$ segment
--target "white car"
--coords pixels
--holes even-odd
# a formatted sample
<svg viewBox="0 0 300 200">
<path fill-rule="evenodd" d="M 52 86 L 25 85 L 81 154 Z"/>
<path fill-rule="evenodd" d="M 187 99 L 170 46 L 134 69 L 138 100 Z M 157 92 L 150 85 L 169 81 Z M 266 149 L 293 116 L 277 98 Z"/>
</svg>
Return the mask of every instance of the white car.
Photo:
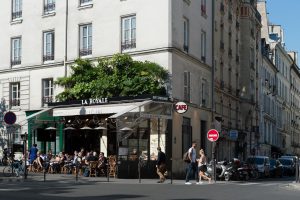
<svg viewBox="0 0 300 200">
<path fill-rule="evenodd" d="M 260 177 L 269 177 L 270 175 L 270 164 L 269 157 L 265 156 L 250 156 L 252 157 L 248 157 L 247 162 L 250 165 L 254 165 L 252 166 L 256 168 L 260 175 Z"/>
</svg>

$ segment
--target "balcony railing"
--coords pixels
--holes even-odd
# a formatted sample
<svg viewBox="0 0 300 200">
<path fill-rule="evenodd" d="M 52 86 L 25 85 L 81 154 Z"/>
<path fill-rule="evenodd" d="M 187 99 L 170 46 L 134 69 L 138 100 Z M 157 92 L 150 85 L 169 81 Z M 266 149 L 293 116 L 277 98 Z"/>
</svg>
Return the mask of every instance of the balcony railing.
<svg viewBox="0 0 300 200">
<path fill-rule="evenodd" d="M 54 55 L 44 55 L 43 58 L 44 63 L 46 61 L 54 60 Z"/>
<path fill-rule="evenodd" d="M 80 49 L 79 55 L 81 56 L 85 56 L 93 54 L 92 53 L 92 49 L 90 48 L 88 49 Z"/>
<path fill-rule="evenodd" d="M 18 12 L 14 12 L 12 13 L 12 17 L 13 21 L 15 19 L 17 19 L 22 17 L 22 11 L 16 11 Z"/>
<path fill-rule="evenodd" d="M 121 49 L 122 51 L 128 49 L 136 48 L 136 40 L 134 39 L 132 40 L 130 40 L 122 42 L 121 47 Z"/>
<path fill-rule="evenodd" d="M 14 99 L 10 100 L 10 104 L 11 108 L 13 106 L 20 106 L 20 100 L 18 99 Z"/>
<path fill-rule="evenodd" d="M 50 12 L 55 10 L 55 2 L 51 3 L 49 3 L 45 5 L 44 6 L 44 13 L 46 13 L 46 14 Z"/>
<path fill-rule="evenodd" d="M 20 65 L 21 63 L 21 58 L 17 59 L 11 61 L 11 66 Z"/>
<path fill-rule="evenodd" d="M 48 97 L 43 97 L 42 101 L 44 105 L 45 104 L 52 103 L 53 101 L 53 97 L 51 96 L 46 96 Z"/>
</svg>

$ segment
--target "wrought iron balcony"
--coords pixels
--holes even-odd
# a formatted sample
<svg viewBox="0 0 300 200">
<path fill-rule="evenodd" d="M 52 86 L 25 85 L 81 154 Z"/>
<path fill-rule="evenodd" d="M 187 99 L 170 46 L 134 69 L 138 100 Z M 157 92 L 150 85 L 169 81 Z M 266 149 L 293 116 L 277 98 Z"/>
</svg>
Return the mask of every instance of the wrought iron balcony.
<svg viewBox="0 0 300 200">
<path fill-rule="evenodd" d="M 15 19 L 17 19 L 22 17 L 22 11 L 18 11 L 16 12 L 12 12 L 12 17 L 13 21 Z"/>
<path fill-rule="evenodd" d="M 87 49 L 83 48 L 85 49 L 80 49 L 79 55 L 81 56 L 85 56 L 93 54 L 92 53 L 92 49 L 90 48 Z"/>
<path fill-rule="evenodd" d="M 46 61 L 54 60 L 54 55 L 44 55 L 43 58 L 44 63 Z"/>
<path fill-rule="evenodd" d="M 122 42 L 121 47 L 121 49 L 122 51 L 128 49 L 136 48 L 136 40 L 134 39 L 132 40 L 130 40 Z"/>
<path fill-rule="evenodd" d="M 16 59 L 11 61 L 11 66 L 20 65 L 21 63 L 21 58 Z"/>
<path fill-rule="evenodd" d="M 18 99 L 14 99 L 10 100 L 10 104 L 11 108 L 13 106 L 20 106 L 20 100 Z"/>
</svg>

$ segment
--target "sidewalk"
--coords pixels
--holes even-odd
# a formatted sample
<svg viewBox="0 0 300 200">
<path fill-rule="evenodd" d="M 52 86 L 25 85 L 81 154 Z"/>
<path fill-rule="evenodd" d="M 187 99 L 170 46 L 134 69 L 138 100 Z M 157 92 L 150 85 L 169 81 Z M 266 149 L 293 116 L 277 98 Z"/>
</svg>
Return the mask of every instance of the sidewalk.
<svg viewBox="0 0 300 200">
<path fill-rule="evenodd" d="M 110 177 L 108 182 L 107 177 L 90 177 L 78 176 L 78 178 L 76 181 L 76 176 L 73 174 L 46 174 L 44 180 L 44 174 L 42 173 L 32 173 L 32 172 L 28 174 L 27 179 L 24 179 L 24 176 L 16 177 L 4 177 L 2 172 L 4 168 L 0 167 L 0 183 L 3 182 L 49 182 L 70 183 L 93 183 L 97 182 L 115 184 L 160 184 L 156 182 L 160 179 L 159 178 L 155 179 L 141 179 L 139 182 L 139 179 L 121 179 Z M 184 185 L 185 181 L 186 180 L 181 180 L 175 179 L 177 180 L 172 180 L 172 184 L 177 185 Z M 167 179 L 163 184 L 171 184 L 171 180 Z M 210 184 L 207 182 L 203 181 L 203 185 Z M 190 181 L 193 185 L 197 182 L 194 181 Z"/>
</svg>

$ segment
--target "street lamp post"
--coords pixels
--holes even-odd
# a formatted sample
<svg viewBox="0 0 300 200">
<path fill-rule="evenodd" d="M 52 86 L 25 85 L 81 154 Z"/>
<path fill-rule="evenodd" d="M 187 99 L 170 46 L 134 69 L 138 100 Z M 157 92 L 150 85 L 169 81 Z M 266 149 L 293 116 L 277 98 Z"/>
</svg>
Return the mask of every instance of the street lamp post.
<svg viewBox="0 0 300 200">
<path fill-rule="evenodd" d="M 27 164 L 26 166 L 27 162 L 27 132 L 23 133 L 25 134 L 21 134 L 21 139 L 23 140 L 24 148 L 24 179 L 27 179 Z"/>
</svg>

